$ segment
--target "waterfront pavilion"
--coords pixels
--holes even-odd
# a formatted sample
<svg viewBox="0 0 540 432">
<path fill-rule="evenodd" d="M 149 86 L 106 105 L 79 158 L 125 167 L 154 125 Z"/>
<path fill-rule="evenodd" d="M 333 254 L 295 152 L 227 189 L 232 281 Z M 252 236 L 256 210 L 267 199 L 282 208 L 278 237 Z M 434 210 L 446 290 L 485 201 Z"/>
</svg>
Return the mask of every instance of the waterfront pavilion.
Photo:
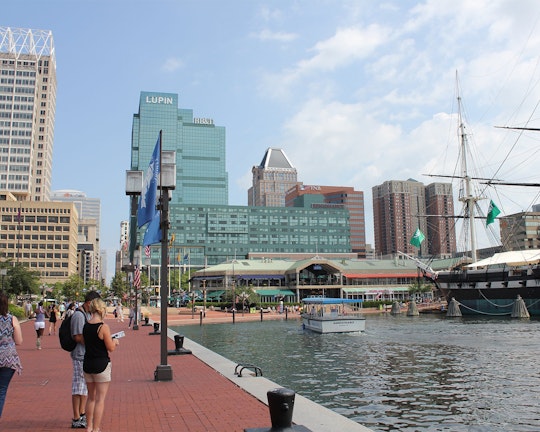
<svg viewBox="0 0 540 432">
<path fill-rule="evenodd" d="M 221 292 L 220 295 L 230 289 L 240 293 L 243 287 L 250 287 L 261 297 L 261 301 L 274 301 L 281 299 L 287 302 L 298 302 L 305 297 L 318 296 L 360 299 L 364 301 L 375 300 L 386 300 L 390 301 L 407 299 L 410 285 L 416 282 L 419 276 L 415 263 L 409 260 L 398 258 L 390 260 L 363 260 L 346 258 L 332 259 L 316 255 L 310 258 L 298 260 L 269 258 L 251 259 L 235 259 L 197 271 L 191 276 L 192 290 L 201 291 L 208 298 L 212 298 L 215 292 Z"/>
</svg>

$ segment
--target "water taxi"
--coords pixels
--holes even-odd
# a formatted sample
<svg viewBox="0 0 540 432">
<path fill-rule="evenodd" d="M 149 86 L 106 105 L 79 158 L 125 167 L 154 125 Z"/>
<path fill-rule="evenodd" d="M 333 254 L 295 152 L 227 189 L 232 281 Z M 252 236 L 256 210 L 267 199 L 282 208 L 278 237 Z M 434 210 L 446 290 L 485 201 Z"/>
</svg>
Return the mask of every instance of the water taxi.
<svg viewBox="0 0 540 432">
<path fill-rule="evenodd" d="M 303 307 L 301 316 L 303 324 L 303 328 L 319 333 L 332 333 L 361 332 L 365 331 L 365 318 L 361 312 L 361 299 L 325 298 L 327 297 L 310 297 L 302 299 Z"/>
</svg>

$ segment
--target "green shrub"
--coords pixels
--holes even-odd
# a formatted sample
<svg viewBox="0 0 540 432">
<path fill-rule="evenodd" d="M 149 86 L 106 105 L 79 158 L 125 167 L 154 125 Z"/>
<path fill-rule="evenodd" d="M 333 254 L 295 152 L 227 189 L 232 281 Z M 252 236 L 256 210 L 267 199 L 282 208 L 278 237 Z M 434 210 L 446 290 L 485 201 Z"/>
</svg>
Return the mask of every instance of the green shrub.
<svg viewBox="0 0 540 432">
<path fill-rule="evenodd" d="M 15 316 L 20 319 L 24 318 L 24 311 L 22 307 L 15 305 L 10 303 L 8 306 L 9 313 Z"/>
</svg>

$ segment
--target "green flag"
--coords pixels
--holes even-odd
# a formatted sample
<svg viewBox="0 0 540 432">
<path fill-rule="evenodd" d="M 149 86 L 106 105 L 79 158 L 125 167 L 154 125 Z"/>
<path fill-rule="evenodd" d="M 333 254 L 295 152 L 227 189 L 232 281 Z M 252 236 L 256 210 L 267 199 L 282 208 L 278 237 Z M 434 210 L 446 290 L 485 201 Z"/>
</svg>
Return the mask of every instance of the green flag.
<svg viewBox="0 0 540 432">
<path fill-rule="evenodd" d="M 425 236 L 419 228 L 417 228 L 413 236 L 410 241 L 410 244 L 419 248 L 420 248 L 422 242 L 424 241 L 425 237 Z"/>
<path fill-rule="evenodd" d="M 486 226 L 494 222 L 496 217 L 500 214 L 500 210 L 499 209 L 491 199 L 486 221 Z"/>
</svg>

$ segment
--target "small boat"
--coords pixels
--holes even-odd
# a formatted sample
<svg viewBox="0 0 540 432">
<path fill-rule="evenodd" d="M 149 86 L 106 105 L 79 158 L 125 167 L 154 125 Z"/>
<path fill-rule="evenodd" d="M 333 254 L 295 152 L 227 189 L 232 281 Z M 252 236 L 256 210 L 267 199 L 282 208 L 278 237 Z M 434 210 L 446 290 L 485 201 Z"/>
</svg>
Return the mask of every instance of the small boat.
<svg viewBox="0 0 540 432">
<path fill-rule="evenodd" d="M 309 297 L 302 300 L 303 306 L 303 310 L 301 315 L 304 328 L 318 333 L 334 333 L 361 332 L 365 331 L 365 318 L 361 312 L 362 299 L 327 298 L 325 297 Z"/>
</svg>

